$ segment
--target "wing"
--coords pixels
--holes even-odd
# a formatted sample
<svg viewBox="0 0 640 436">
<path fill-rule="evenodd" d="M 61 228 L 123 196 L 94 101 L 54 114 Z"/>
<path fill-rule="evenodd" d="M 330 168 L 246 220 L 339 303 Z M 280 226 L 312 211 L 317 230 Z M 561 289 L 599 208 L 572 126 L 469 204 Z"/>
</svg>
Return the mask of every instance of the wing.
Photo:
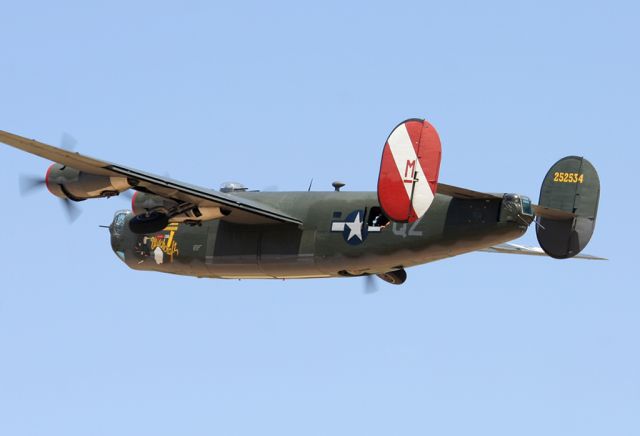
<svg viewBox="0 0 640 436">
<path fill-rule="evenodd" d="M 493 253 L 516 254 L 525 255 L 544 256 L 548 255 L 539 247 L 531 247 L 509 243 L 501 244 L 476 251 Z M 608 260 L 605 258 L 599 257 L 587 254 L 581 254 L 574 256 L 574 258 L 593 260 Z"/>
<path fill-rule="evenodd" d="M 206 188 L 197 186 L 112 163 L 96 159 L 49 145 L 0 130 L 0 142 L 10 145 L 21 150 L 78 170 L 97 175 L 126 177 L 137 182 L 136 189 L 198 206 L 224 207 L 232 212 L 222 219 L 233 222 L 249 224 L 288 223 L 301 225 L 302 221 L 275 208 L 252 200 Z"/>
</svg>

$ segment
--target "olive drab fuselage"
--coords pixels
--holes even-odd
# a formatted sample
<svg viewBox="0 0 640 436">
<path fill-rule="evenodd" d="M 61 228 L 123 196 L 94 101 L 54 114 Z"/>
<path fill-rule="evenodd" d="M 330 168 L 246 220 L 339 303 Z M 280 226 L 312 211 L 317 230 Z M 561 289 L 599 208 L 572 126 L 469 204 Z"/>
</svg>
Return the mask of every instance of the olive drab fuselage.
<svg viewBox="0 0 640 436">
<path fill-rule="evenodd" d="M 127 223 L 134 215 L 129 211 L 117 211 L 110 227 L 112 249 L 130 267 L 137 270 L 149 270 L 191 276 L 217 278 L 300 278 L 354 276 L 366 274 L 380 274 L 478 250 L 515 239 L 525 233 L 533 218 L 531 212 L 522 207 L 519 196 L 510 195 L 493 199 L 462 199 L 438 194 L 428 211 L 420 220 L 410 224 L 390 222 L 381 212 L 375 192 L 245 192 L 236 194 L 274 207 L 300 219 L 303 225 L 285 224 L 243 225 L 219 219 L 202 222 L 198 225 L 171 223 L 161 232 L 148 235 L 133 234 Z"/>
</svg>

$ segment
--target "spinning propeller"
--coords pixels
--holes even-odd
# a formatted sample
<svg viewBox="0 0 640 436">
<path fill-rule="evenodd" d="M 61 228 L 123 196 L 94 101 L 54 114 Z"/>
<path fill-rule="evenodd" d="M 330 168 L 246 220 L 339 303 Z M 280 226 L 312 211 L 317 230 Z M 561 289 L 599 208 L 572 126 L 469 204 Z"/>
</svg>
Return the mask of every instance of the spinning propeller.
<svg viewBox="0 0 640 436">
<path fill-rule="evenodd" d="M 19 190 L 21 195 L 24 196 L 31 195 L 37 191 L 47 187 L 48 182 L 47 177 L 23 174 L 19 174 Z M 67 198 L 60 198 L 61 203 L 64 210 L 70 223 L 74 222 L 81 215 L 81 210 L 75 203 L 75 202 Z M 70 151 L 74 150 L 77 144 L 77 140 L 72 136 L 66 132 L 61 135 L 60 145 L 62 149 Z M 57 180 L 49 180 L 49 182 L 55 184 Z"/>
<path fill-rule="evenodd" d="M 33 194 L 34 192 L 43 188 L 46 188 L 47 182 L 46 178 L 39 176 L 21 174 L 19 177 L 19 189 L 22 196 Z M 75 202 L 67 198 L 60 198 L 61 203 L 69 221 L 69 222 L 73 222 L 78 218 L 81 213 L 80 208 L 75 203 Z"/>
</svg>

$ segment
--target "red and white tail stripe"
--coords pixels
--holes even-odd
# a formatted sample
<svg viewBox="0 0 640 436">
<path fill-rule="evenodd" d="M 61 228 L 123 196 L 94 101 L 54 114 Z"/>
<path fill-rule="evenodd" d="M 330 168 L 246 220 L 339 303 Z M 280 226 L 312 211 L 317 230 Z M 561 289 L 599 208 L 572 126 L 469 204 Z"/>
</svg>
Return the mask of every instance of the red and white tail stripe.
<svg viewBox="0 0 640 436">
<path fill-rule="evenodd" d="M 425 214 L 433 201 L 436 192 L 441 156 L 441 145 L 439 137 L 434 127 L 425 120 L 417 119 L 409 119 L 398 125 L 391 133 L 384 146 L 378 183 L 378 198 L 382 209 L 391 220 L 398 222 L 414 222 Z"/>
</svg>

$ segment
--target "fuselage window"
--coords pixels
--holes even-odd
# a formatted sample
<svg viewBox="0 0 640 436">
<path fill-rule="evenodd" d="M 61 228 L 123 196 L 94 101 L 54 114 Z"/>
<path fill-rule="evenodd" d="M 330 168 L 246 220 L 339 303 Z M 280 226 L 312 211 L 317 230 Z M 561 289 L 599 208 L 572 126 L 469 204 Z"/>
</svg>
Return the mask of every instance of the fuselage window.
<svg viewBox="0 0 640 436">
<path fill-rule="evenodd" d="M 388 225 L 390 221 L 382 211 L 380 207 L 375 206 L 370 209 L 367 225 L 371 227 L 384 227 Z"/>
</svg>

